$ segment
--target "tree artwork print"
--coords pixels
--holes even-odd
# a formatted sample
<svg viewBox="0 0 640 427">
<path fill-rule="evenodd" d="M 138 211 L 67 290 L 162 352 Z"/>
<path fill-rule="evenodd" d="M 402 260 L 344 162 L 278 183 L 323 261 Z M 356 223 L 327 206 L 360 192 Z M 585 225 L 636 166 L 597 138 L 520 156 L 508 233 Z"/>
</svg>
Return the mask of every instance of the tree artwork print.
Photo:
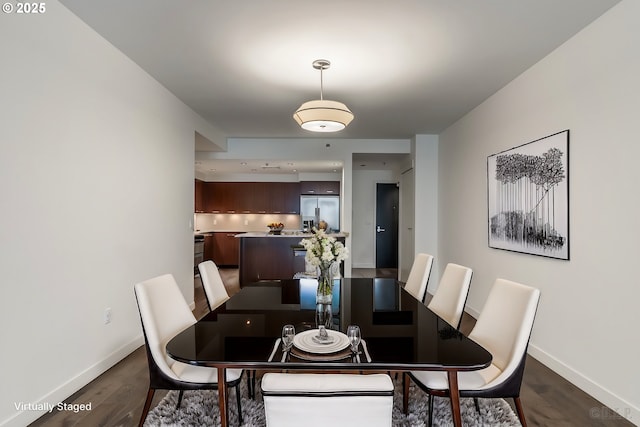
<svg viewBox="0 0 640 427">
<path fill-rule="evenodd" d="M 489 156 L 487 160 L 488 186 L 488 225 L 489 247 L 567 260 L 569 259 L 568 158 L 569 130 L 560 132 L 500 153 Z"/>
</svg>

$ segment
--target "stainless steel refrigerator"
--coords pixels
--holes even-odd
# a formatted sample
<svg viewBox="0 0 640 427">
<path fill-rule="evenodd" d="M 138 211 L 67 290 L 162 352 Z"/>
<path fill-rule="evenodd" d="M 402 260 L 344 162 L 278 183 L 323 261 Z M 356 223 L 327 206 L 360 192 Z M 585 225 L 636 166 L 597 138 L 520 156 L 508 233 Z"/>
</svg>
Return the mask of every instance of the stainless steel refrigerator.
<svg viewBox="0 0 640 427">
<path fill-rule="evenodd" d="M 318 227 L 319 221 L 324 220 L 328 225 L 328 229 L 335 231 L 340 231 L 340 196 L 301 196 L 301 202 L 300 202 L 302 221 L 313 221 L 314 226 Z"/>
</svg>

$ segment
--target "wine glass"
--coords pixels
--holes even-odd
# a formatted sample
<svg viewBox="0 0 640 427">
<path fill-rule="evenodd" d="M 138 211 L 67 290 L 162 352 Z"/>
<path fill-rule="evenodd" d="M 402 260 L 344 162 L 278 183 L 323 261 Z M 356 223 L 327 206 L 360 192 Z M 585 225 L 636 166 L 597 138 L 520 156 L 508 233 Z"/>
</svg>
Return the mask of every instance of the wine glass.
<svg viewBox="0 0 640 427">
<path fill-rule="evenodd" d="M 361 334 L 359 326 L 355 325 L 349 325 L 347 329 L 347 336 L 348 336 L 351 347 L 352 352 L 356 353 L 361 340 Z"/>
<path fill-rule="evenodd" d="M 289 351 L 293 344 L 295 333 L 295 329 L 293 325 L 289 324 L 285 325 L 284 325 L 282 329 L 282 333 L 281 338 L 282 336 L 283 350 L 285 351 Z"/>
</svg>

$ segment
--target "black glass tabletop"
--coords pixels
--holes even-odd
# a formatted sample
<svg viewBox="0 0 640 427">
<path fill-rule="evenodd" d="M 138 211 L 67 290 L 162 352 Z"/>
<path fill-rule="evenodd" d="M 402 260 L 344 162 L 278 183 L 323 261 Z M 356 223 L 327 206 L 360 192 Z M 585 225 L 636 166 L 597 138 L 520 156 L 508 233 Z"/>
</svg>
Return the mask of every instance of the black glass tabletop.
<svg viewBox="0 0 640 427">
<path fill-rule="evenodd" d="M 446 323 L 408 293 L 393 279 L 346 278 L 334 281 L 332 305 L 316 305 L 316 281 L 311 279 L 288 280 L 260 282 L 246 286 L 223 305 L 169 341 L 166 348 L 170 356 L 182 362 L 206 366 L 275 367 L 283 363 L 292 368 L 338 367 L 342 369 L 357 369 L 364 364 L 370 369 L 439 369 L 474 370 L 488 366 L 491 361 L 490 353 Z M 359 325 L 370 361 L 366 357 L 326 358 L 321 357 L 300 359 L 293 357 L 284 357 L 279 339 L 284 324 L 293 324 L 297 333 L 316 328 L 319 316 L 330 329 L 346 333 L 348 325 Z"/>
</svg>

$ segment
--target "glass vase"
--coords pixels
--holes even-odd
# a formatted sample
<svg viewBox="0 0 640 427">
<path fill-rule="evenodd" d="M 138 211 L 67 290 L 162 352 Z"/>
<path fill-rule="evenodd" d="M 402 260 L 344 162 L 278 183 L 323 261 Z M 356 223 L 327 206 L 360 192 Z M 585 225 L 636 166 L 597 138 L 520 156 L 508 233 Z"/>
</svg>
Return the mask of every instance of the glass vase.
<svg viewBox="0 0 640 427">
<path fill-rule="evenodd" d="M 316 328 L 324 327 L 326 329 L 332 329 L 332 308 L 331 304 L 327 304 L 318 303 L 316 306 L 316 314 L 315 318 Z"/>
<path fill-rule="evenodd" d="M 318 283 L 317 291 L 316 296 L 316 304 L 332 304 L 333 280 L 333 270 L 331 265 L 328 266 L 319 268 Z"/>
</svg>

